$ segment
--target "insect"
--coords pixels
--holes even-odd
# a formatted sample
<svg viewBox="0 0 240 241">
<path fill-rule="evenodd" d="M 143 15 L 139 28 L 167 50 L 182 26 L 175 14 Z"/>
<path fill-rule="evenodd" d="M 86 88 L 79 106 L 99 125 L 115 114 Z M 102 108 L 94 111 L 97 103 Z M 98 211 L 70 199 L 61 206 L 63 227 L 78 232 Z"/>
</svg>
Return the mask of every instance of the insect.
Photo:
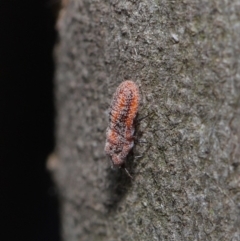
<svg viewBox="0 0 240 241">
<path fill-rule="evenodd" d="M 137 85 L 131 80 L 126 80 L 119 85 L 114 95 L 110 106 L 109 119 L 109 125 L 107 129 L 106 136 L 105 152 L 110 158 L 112 162 L 112 167 L 117 167 L 119 168 L 124 167 L 128 175 L 131 177 L 130 175 L 124 166 L 128 154 L 134 145 L 134 134 L 135 130 L 134 123 L 138 110 L 140 100 L 139 89 Z"/>
</svg>

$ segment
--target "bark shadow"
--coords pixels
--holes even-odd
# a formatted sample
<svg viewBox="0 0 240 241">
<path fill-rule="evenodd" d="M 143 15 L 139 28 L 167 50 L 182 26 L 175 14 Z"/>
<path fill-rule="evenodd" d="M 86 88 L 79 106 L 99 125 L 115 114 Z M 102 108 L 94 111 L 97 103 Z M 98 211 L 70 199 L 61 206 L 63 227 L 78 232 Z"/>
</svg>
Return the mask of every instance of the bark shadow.
<svg viewBox="0 0 240 241">
<path fill-rule="evenodd" d="M 116 211 L 121 201 L 126 195 L 129 189 L 134 181 L 134 166 L 133 162 L 134 156 L 133 158 L 133 153 L 132 150 L 127 158 L 127 159 L 126 163 L 124 167 L 119 169 L 113 169 L 109 167 L 107 171 L 108 189 L 108 198 L 105 204 L 106 207 L 109 212 L 113 212 Z M 128 175 L 124 168 L 125 168 L 127 169 L 130 174 L 131 174 L 132 178 Z"/>
</svg>

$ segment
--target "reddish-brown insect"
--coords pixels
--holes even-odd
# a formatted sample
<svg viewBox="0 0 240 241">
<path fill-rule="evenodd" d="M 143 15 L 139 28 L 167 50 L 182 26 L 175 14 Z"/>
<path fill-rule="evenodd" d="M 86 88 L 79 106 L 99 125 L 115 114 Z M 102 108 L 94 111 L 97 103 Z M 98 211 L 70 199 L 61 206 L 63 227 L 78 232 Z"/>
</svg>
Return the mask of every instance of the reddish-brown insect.
<svg viewBox="0 0 240 241">
<path fill-rule="evenodd" d="M 132 81 L 128 80 L 121 83 L 114 94 L 111 104 L 110 108 L 109 119 L 109 125 L 107 129 L 106 138 L 105 152 L 111 159 L 113 167 L 123 167 L 127 156 L 130 151 L 133 147 L 134 143 L 134 134 L 135 130 L 134 125 L 134 120 L 137 114 L 138 109 L 140 100 L 139 91 L 139 87 Z"/>
</svg>

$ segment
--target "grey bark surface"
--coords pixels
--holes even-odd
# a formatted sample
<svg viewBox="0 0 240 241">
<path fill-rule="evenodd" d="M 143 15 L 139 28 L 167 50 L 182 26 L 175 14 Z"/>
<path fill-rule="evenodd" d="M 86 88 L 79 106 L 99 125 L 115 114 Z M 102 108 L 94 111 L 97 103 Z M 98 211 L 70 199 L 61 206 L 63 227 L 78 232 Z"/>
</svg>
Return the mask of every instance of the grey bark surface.
<svg viewBox="0 0 240 241">
<path fill-rule="evenodd" d="M 56 93 L 56 156 L 49 161 L 48 167 L 51 171 L 58 189 L 61 203 L 62 237 L 65 241 L 103 241 L 188 240 L 240 240 L 240 56 L 240 2 L 236 0 L 205 0 L 201 1 L 189 0 L 174 1 L 162 0 L 112 0 L 108 1 L 71 0 L 66 2 L 59 15 L 57 26 L 60 40 L 55 49 L 56 63 L 55 89 Z M 134 180 L 129 178 L 123 170 L 111 170 L 109 161 L 104 152 L 105 134 L 108 123 L 107 110 L 113 94 L 119 84 L 129 78 L 137 83 L 141 92 L 140 118 L 148 114 L 150 115 L 138 123 L 136 135 L 145 143 L 136 143 L 127 160 L 127 167 Z"/>
</svg>

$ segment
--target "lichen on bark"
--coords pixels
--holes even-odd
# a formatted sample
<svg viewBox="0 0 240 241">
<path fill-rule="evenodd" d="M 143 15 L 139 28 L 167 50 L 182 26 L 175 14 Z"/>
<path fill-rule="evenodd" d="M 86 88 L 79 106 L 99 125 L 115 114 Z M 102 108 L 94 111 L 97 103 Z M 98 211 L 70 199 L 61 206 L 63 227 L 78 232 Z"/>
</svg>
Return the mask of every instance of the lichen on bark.
<svg viewBox="0 0 240 241">
<path fill-rule="evenodd" d="M 59 162 L 52 171 L 61 198 L 62 232 L 63 240 L 73 241 L 122 240 L 240 240 L 240 145 L 240 70 L 239 66 L 240 38 L 240 5 L 238 0 L 208 0 L 201 1 L 185 0 L 181 1 L 147 0 L 103 1 L 69 0 L 61 11 L 58 22 L 59 42 L 56 47 L 56 129 L 56 153 Z M 111 170 L 109 161 L 104 153 L 105 133 L 107 125 L 107 109 L 112 95 L 119 83 L 127 79 L 133 79 L 140 87 L 141 98 L 140 117 L 150 114 L 148 118 L 143 119 L 137 129 L 137 133 L 146 143 L 137 143 L 128 159 L 128 164 L 134 180 L 129 179 L 124 172 Z"/>
</svg>

